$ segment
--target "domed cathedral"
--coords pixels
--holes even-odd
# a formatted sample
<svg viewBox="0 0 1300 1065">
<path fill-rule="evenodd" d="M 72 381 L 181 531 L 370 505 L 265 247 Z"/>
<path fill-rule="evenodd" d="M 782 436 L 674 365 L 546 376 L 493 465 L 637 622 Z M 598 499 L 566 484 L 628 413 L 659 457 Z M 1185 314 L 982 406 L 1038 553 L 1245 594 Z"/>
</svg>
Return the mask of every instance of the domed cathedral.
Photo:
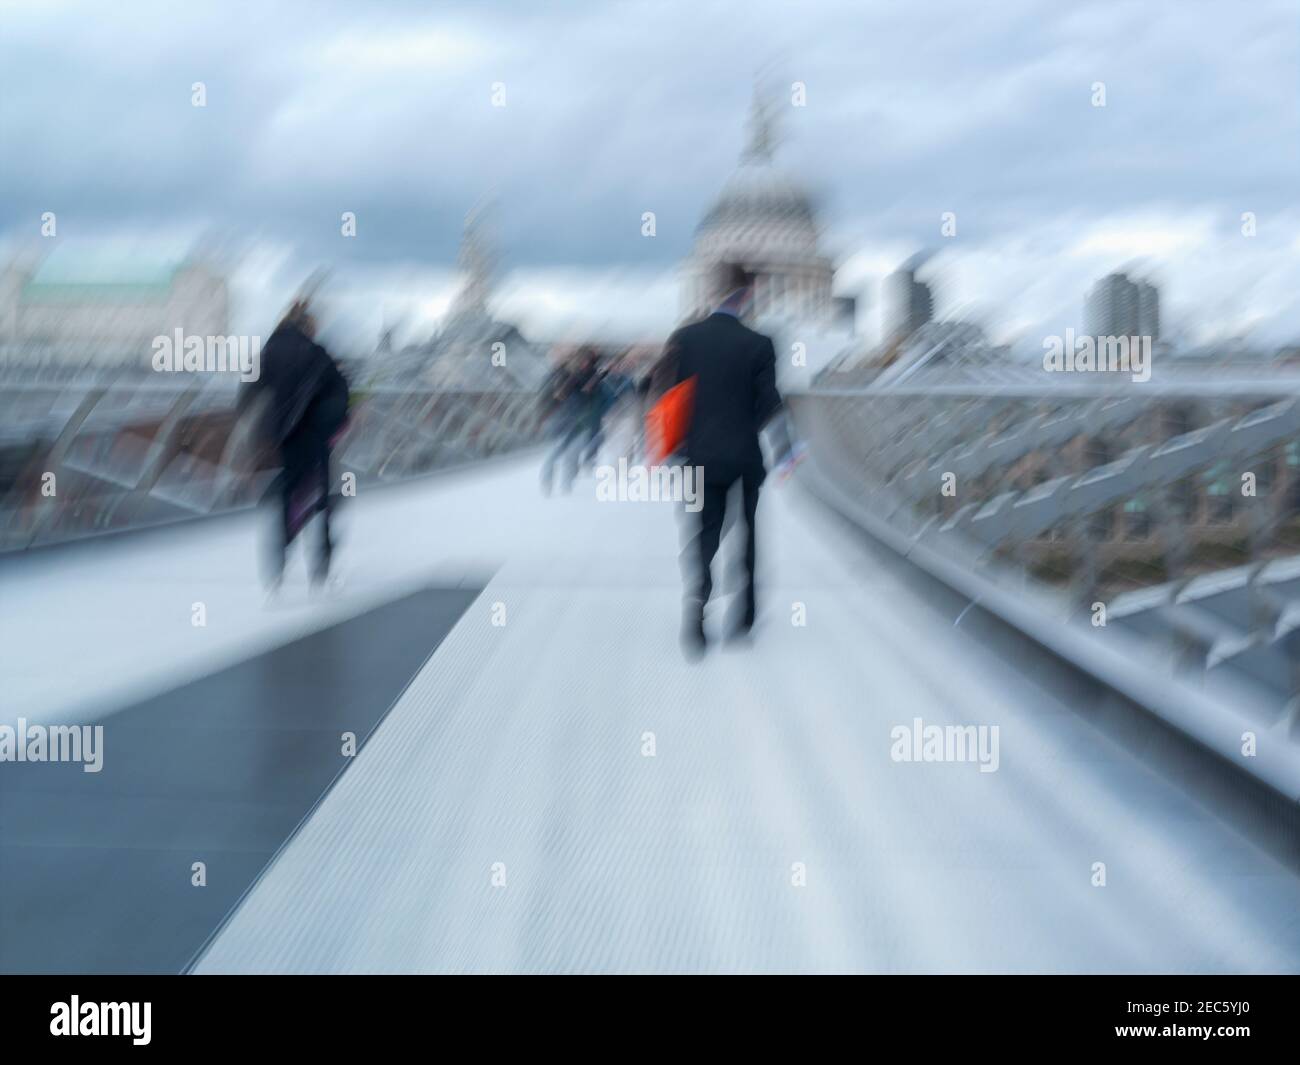
<svg viewBox="0 0 1300 1065">
<path fill-rule="evenodd" d="M 756 90 L 748 125 L 747 141 L 737 166 L 696 228 L 693 250 L 683 266 L 682 312 L 688 319 L 707 312 L 718 299 L 717 284 L 726 264 L 738 263 L 756 275 L 754 317 L 756 321 L 776 319 L 826 323 L 844 311 L 832 298 L 833 265 L 819 249 L 819 231 L 811 197 L 801 183 L 775 165 L 776 135 L 774 107 Z"/>
</svg>

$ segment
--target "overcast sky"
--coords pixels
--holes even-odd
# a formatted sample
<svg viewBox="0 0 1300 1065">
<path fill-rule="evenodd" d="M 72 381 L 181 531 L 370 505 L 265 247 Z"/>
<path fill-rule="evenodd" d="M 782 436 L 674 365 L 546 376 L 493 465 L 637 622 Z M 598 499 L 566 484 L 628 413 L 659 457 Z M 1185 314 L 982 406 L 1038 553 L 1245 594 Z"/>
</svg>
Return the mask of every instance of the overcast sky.
<svg viewBox="0 0 1300 1065">
<path fill-rule="evenodd" d="M 1163 286 L 1165 330 L 1199 339 L 1251 331 L 1270 343 L 1300 337 L 1300 24 L 1293 0 L 1130 2 L 818 2 L 378 3 L 0 3 L 0 250 L 40 246 L 66 257 L 90 246 L 164 255 L 199 239 L 239 257 L 234 327 L 258 332 L 313 267 L 331 264 L 340 320 L 357 335 L 374 336 L 383 317 L 421 331 L 439 315 L 455 288 L 455 257 L 466 210 L 490 195 L 503 272 L 497 307 L 543 338 L 595 328 L 655 340 L 678 313 L 675 266 L 689 250 L 694 227 L 737 161 L 755 75 L 762 70 L 782 106 L 778 163 L 817 194 L 828 253 L 842 264 L 836 290 L 863 298 L 862 327 L 874 333 L 878 279 L 914 251 L 931 248 L 940 309 L 985 321 L 999 337 L 1032 339 L 1080 324 L 1082 294 L 1096 276 L 1137 262 Z M 41 213 L 57 212 L 58 237 L 39 240 Z M 341 212 L 356 212 L 358 237 L 340 236 Z M 807 85 L 807 106 L 788 106 L 793 81 Z M 940 236 L 942 212 L 956 212 L 957 236 Z M 642 212 L 656 212 L 657 236 L 641 236 Z M 207 106 L 191 106 L 191 84 L 205 83 Z M 1241 215 L 1256 214 L 1257 236 L 1243 237 Z M 1105 83 L 1106 107 L 1093 107 L 1093 83 Z M 506 107 L 492 106 L 493 83 L 504 85 Z"/>
</svg>

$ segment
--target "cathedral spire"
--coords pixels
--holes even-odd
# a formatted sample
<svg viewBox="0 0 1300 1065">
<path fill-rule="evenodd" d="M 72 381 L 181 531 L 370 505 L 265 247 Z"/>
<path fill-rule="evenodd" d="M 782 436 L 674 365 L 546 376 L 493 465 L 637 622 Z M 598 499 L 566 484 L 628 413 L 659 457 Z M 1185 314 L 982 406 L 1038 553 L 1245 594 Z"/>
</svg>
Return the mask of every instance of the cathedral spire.
<svg viewBox="0 0 1300 1065">
<path fill-rule="evenodd" d="M 775 124 L 775 109 L 757 84 L 753 94 L 747 128 L 747 143 L 741 157 L 743 162 L 770 162 L 776 147 L 777 139 Z"/>
</svg>

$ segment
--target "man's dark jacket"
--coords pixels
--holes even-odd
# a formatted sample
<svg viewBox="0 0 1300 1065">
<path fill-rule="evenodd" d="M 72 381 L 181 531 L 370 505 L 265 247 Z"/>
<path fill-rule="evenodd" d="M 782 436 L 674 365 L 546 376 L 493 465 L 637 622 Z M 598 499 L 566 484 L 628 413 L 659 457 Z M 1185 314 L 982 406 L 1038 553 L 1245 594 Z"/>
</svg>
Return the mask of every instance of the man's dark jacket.
<svg viewBox="0 0 1300 1065">
<path fill-rule="evenodd" d="M 258 394 L 266 395 L 267 405 L 259 425 L 266 445 L 278 447 L 310 418 L 313 429 L 328 439 L 339 427 L 347 413 L 348 389 L 346 380 L 328 353 L 294 325 L 282 324 L 270 336 L 262 349 L 260 378 L 245 387 L 240 397 L 241 408 Z"/>
<path fill-rule="evenodd" d="M 686 463 L 703 467 L 705 481 L 729 483 L 742 475 L 761 482 L 766 473 L 758 434 L 780 409 L 783 401 L 776 388 L 775 353 L 771 339 L 745 326 L 734 316 L 717 311 L 702 320 L 683 327 L 670 336 L 657 376 L 658 390 L 695 377 L 693 412 L 683 451 Z"/>
</svg>

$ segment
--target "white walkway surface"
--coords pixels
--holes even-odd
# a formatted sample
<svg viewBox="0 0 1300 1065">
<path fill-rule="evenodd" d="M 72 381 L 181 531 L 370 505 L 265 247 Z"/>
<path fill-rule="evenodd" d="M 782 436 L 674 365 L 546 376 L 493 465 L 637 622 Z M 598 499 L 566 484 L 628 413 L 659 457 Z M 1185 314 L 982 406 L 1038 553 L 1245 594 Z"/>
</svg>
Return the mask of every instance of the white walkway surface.
<svg viewBox="0 0 1300 1065">
<path fill-rule="evenodd" d="M 364 495 L 346 516 L 339 558 L 349 577 L 341 595 L 313 601 L 300 573 L 277 608 L 262 608 L 250 518 L 73 552 L 38 555 L 6 569 L 0 640 L 8 655 L 3 719 L 80 720 L 370 608 L 422 583 L 495 575 L 331 792 L 262 878 L 201 961 L 199 972 L 584 971 L 1300 971 L 1300 893 L 1296 877 L 1236 835 L 910 592 L 791 486 L 768 486 L 760 510 L 763 620 L 751 648 L 713 648 L 699 665 L 685 664 L 677 647 L 680 589 L 674 512 L 666 504 L 598 503 L 589 478 L 570 497 L 541 498 L 531 460 Z M 999 767 L 892 762 L 890 730 L 919 716 L 926 724 L 999 725 Z M 190 625 L 194 602 L 206 604 L 207 626 Z M 1093 887 L 1093 863 L 1105 862 L 1107 886 Z M 807 626 L 791 625 L 793 603 L 804 604 Z"/>
<path fill-rule="evenodd" d="M 980 648 L 876 565 L 791 486 L 769 486 L 761 507 L 765 622 L 750 649 L 714 648 L 701 664 L 686 665 L 676 643 L 680 592 L 674 513 L 663 504 L 596 504 L 590 479 L 570 497 L 540 499 L 532 465 L 456 485 L 384 495 L 357 517 L 369 556 L 431 545 L 451 568 L 498 556 L 503 565 L 343 778 L 251 894 L 204 959 L 199 971 L 1294 971 L 1300 967 L 1300 893 L 1293 875 L 1244 843 L 1156 775 Z M 894 763 L 889 730 L 916 717 L 933 724 L 999 724 L 1000 768 L 988 774 L 970 764 Z M 792 626 L 792 603 L 805 604 L 807 626 Z M 1093 862 L 1106 863 L 1106 887 L 1093 886 Z"/>
</svg>

